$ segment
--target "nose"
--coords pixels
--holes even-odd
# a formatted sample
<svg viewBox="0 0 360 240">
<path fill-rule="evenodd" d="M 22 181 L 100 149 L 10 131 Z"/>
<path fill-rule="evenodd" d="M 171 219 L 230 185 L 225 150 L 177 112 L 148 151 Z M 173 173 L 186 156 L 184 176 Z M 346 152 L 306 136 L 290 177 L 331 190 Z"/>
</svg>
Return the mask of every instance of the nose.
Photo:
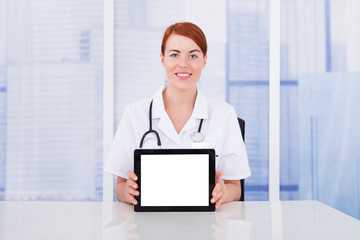
<svg viewBox="0 0 360 240">
<path fill-rule="evenodd" d="M 179 59 L 178 66 L 180 68 L 186 68 L 187 66 L 187 61 L 186 57 L 182 57 Z"/>
</svg>

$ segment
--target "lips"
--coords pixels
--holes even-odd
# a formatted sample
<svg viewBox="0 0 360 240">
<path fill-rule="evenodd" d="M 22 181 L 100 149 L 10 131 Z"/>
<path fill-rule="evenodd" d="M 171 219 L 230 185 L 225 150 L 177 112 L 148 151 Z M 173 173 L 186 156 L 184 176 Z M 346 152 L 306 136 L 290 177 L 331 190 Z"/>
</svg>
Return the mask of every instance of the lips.
<svg viewBox="0 0 360 240">
<path fill-rule="evenodd" d="M 192 74 L 187 72 L 178 72 L 174 74 L 176 75 L 178 79 L 185 80 L 189 78 Z"/>
</svg>

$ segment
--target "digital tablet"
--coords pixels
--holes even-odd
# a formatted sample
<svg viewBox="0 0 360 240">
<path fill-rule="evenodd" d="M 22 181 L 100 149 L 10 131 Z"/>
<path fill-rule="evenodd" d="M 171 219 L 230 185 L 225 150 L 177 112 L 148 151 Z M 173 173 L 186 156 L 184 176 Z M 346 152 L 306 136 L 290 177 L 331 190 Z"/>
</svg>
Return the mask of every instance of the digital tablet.
<svg viewBox="0 0 360 240">
<path fill-rule="evenodd" d="M 212 192 L 215 185 L 215 149 L 136 149 L 134 152 L 134 171 L 138 178 L 137 183 L 140 194 L 134 198 L 139 202 L 134 207 L 135 212 L 168 211 L 215 211 L 215 204 L 211 203 Z"/>
</svg>

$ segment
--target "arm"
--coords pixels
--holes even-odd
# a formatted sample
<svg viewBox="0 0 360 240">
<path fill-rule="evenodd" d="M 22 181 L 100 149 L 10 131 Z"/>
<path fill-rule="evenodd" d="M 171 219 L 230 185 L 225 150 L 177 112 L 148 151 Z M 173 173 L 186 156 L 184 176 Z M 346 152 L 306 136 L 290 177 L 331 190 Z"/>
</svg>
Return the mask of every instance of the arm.
<svg viewBox="0 0 360 240">
<path fill-rule="evenodd" d="M 116 196 L 119 201 L 136 205 L 138 203 L 134 197 L 134 195 L 137 196 L 139 195 L 139 191 L 137 190 L 138 186 L 135 181 L 137 180 L 137 177 L 134 172 L 130 171 L 128 173 L 128 179 L 118 177 L 115 190 Z"/>
<path fill-rule="evenodd" d="M 224 172 L 220 171 L 216 173 L 216 182 L 217 182 L 214 189 L 212 193 L 213 197 L 211 200 L 212 203 L 216 202 L 216 208 L 219 208 L 223 202 L 224 203 L 233 201 L 237 201 L 240 199 L 242 188 L 241 190 L 240 180 L 223 180 L 220 178 Z"/>
<path fill-rule="evenodd" d="M 242 189 L 241 188 L 240 180 L 224 180 L 225 185 L 227 190 L 227 195 L 223 202 L 238 201 L 239 201 L 241 194 Z"/>
</svg>

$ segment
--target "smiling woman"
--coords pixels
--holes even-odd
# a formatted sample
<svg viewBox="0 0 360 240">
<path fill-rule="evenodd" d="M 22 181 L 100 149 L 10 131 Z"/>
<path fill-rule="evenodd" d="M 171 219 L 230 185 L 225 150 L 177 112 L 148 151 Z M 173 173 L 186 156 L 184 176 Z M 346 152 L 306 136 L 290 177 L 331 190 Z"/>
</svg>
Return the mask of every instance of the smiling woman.
<svg viewBox="0 0 360 240">
<path fill-rule="evenodd" d="M 167 74 L 168 82 L 150 99 L 146 99 L 127 106 L 123 114 L 110 151 L 105 171 L 117 176 L 116 195 L 120 201 L 137 204 L 134 195 L 139 196 L 138 186 L 136 182 L 138 178 L 133 171 L 133 154 L 139 143 L 144 148 L 158 148 L 157 143 L 163 148 L 214 148 L 218 156 L 216 160 L 217 164 L 216 185 L 212 193 L 212 201 L 218 208 L 223 203 L 238 200 L 241 194 L 240 180 L 251 175 L 245 147 L 240 131 L 235 110 L 231 105 L 222 101 L 207 97 L 198 89 L 197 84 L 201 76 L 202 69 L 205 67 L 207 58 L 207 45 L 205 35 L 199 27 L 188 22 L 174 24 L 168 27 L 163 38 L 160 57 Z M 194 134 L 203 136 L 194 140 Z M 156 138 L 152 135 L 146 133 L 155 133 Z M 198 139 L 203 142 L 199 144 Z"/>
<path fill-rule="evenodd" d="M 161 52 L 161 61 L 166 70 L 167 75 L 168 79 L 168 86 L 167 91 L 163 91 L 166 96 L 168 91 L 181 90 L 183 91 L 188 90 L 193 90 L 193 93 L 191 93 L 195 98 L 196 94 L 196 85 L 200 78 L 202 70 L 206 64 L 207 55 L 203 54 L 198 45 L 191 39 L 187 37 L 175 34 L 172 34 L 167 40 L 164 54 Z"/>
<path fill-rule="evenodd" d="M 191 95 L 196 96 L 196 85 L 200 78 L 202 69 L 205 67 L 207 58 L 207 43 L 206 38 L 202 30 L 194 24 L 187 22 L 182 22 L 171 25 L 167 28 L 164 34 L 161 47 L 161 61 L 166 70 L 168 81 L 168 87 L 167 91 L 164 91 L 165 96 L 172 92 L 174 87 L 179 90 L 188 90 L 192 89 L 193 91 Z M 186 118 L 182 122 L 185 124 L 192 111 L 193 106 L 190 107 Z M 194 98 L 190 100 L 194 102 Z M 176 130 L 181 130 L 183 124 L 180 129 Z M 167 107 L 165 103 L 165 109 Z M 173 118 L 172 120 L 174 124 Z"/>
</svg>

